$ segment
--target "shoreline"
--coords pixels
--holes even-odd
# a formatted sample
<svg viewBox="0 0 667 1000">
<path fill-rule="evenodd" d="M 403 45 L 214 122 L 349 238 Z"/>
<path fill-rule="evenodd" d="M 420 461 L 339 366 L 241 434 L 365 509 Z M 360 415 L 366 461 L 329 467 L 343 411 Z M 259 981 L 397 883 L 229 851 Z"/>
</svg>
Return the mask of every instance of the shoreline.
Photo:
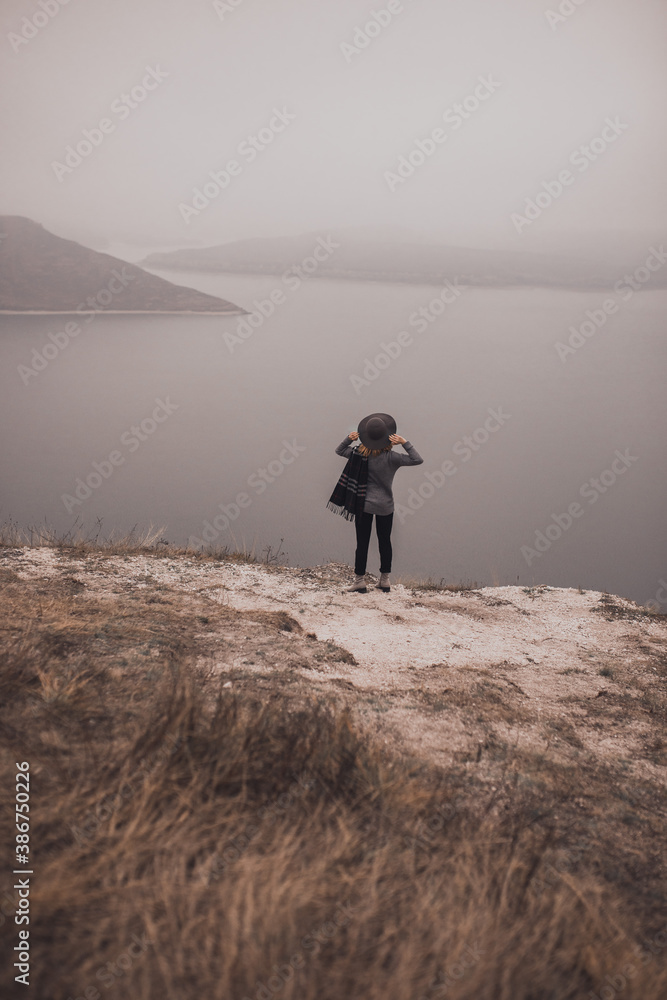
<svg viewBox="0 0 667 1000">
<path fill-rule="evenodd" d="M 247 311 L 242 309 L 225 311 L 179 310 L 108 310 L 104 309 L 68 310 L 14 310 L 0 309 L 0 315 L 48 316 L 53 315 L 73 316 L 104 315 L 137 315 L 141 316 L 164 315 L 178 316 L 182 315 L 195 316 L 232 316 L 247 315 Z"/>
<path fill-rule="evenodd" d="M 379 274 L 344 273 L 326 272 L 322 270 L 310 275 L 308 280 L 337 281 L 383 284 L 391 286 L 430 287 L 441 287 L 449 280 L 464 280 L 461 275 L 447 278 L 432 276 L 415 277 L 409 276 L 402 277 Z M 500 291 L 505 290 L 545 290 L 584 293 L 613 291 L 613 282 L 603 282 L 592 284 L 578 284 L 551 282 L 510 280 L 497 282 L 473 281 L 466 288 Z M 169 266 L 150 264 L 143 264 L 143 268 L 150 273 L 154 273 L 158 276 L 171 272 L 212 276 L 267 277 L 281 277 L 287 269 L 255 270 L 196 268 L 190 265 L 184 266 Z M 635 291 L 667 291 L 667 285 L 663 286 L 648 285 Z"/>
</svg>

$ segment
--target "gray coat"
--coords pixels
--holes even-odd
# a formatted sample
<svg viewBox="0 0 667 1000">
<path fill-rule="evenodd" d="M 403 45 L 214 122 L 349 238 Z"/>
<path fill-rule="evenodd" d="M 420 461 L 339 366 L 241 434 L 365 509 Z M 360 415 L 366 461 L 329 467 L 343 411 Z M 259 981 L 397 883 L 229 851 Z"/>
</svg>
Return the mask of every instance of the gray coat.
<svg viewBox="0 0 667 1000">
<path fill-rule="evenodd" d="M 364 512 L 382 515 L 392 514 L 394 510 L 394 501 L 392 489 L 393 479 L 398 467 L 423 464 L 423 460 L 411 443 L 407 441 L 403 444 L 406 454 L 400 453 L 393 450 L 383 452 L 378 455 L 368 457 L 368 480 Z M 347 459 L 353 454 L 352 439 L 348 436 L 336 449 L 336 454 Z"/>
</svg>

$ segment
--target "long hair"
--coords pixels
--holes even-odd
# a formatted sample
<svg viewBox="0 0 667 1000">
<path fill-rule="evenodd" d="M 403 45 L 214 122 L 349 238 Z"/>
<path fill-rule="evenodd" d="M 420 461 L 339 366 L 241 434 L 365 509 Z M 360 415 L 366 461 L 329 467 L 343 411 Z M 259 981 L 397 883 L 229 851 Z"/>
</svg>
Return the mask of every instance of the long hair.
<svg viewBox="0 0 667 1000">
<path fill-rule="evenodd" d="M 364 445 L 360 442 L 357 448 L 358 452 L 365 457 L 369 457 L 376 456 L 393 449 L 393 444 L 391 443 L 387 446 L 385 448 L 373 450 L 369 449 Z"/>
</svg>

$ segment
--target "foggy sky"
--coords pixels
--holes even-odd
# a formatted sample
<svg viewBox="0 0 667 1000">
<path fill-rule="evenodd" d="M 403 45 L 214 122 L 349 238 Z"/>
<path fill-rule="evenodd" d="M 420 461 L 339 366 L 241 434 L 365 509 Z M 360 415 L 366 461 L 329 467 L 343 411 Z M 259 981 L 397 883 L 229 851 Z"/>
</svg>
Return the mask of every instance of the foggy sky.
<svg viewBox="0 0 667 1000">
<path fill-rule="evenodd" d="M 108 240 L 142 244 L 197 245 L 350 226 L 407 227 L 454 244 L 542 249 L 554 232 L 664 231 L 667 208 L 664 112 L 667 10 L 664 0 L 586 0 L 578 5 L 560 0 L 390 0 L 234 0 L 218 12 L 212 0 L 68 0 L 26 44 L 10 37 L 26 30 L 23 18 L 45 20 L 39 0 L 3 0 L 1 15 L 3 118 L 2 213 L 27 215 L 59 234 L 98 246 Z M 239 143 L 268 125 L 276 108 L 296 116 L 199 215 L 186 224 L 178 205 L 192 202 L 193 190 L 238 155 Z M 518 234 L 509 217 L 568 166 L 576 180 L 532 225 Z M 439 125 L 448 137 L 407 181 L 391 192 L 384 174 Z M 59 182 L 51 165 L 105 117 L 114 127 L 83 162 Z M 608 117 L 628 126 L 585 172 L 574 171 L 568 159 L 577 147 L 599 136 Z M 475 91 L 481 77 L 500 85 L 456 131 L 443 123 L 443 113 Z M 167 75 L 139 106 L 120 115 L 109 109 L 144 78 L 149 67 Z M 362 51 L 344 54 L 340 45 L 353 43 L 355 30 L 387 7 L 401 8 Z M 552 27 L 544 14 L 560 7 L 574 12 Z M 41 0 L 52 12 L 59 0 Z"/>
</svg>

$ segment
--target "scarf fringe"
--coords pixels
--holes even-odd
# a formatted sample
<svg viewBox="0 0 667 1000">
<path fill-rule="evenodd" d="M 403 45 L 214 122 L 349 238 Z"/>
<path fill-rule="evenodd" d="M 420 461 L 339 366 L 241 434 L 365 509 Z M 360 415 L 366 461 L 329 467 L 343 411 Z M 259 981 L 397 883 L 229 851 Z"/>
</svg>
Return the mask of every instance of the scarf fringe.
<svg viewBox="0 0 667 1000">
<path fill-rule="evenodd" d="M 329 501 L 326 506 L 330 510 L 337 514 L 342 515 L 346 520 L 351 521 L 355 519 L 355 514 L 347 510 L 344 505 L 337 505 Z"/>
</svg>

